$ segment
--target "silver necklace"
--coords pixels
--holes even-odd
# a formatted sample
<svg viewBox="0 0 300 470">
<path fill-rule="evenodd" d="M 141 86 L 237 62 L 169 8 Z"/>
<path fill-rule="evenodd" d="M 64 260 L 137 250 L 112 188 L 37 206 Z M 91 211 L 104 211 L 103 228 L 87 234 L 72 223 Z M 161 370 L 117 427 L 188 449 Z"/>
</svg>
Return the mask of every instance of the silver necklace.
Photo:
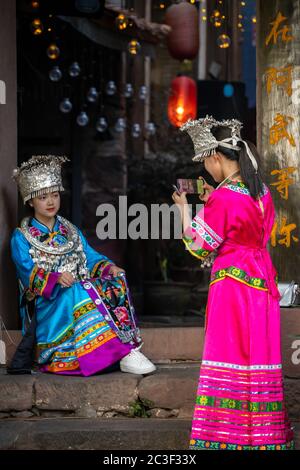
<svg viewBox="0 0 300 470">
<path fill-rule="evenodd" d="M 79 245 L 81 245 L 79 236 L 75 227 L 69 221 L 62 217 L 58 216 L 58 221 L 67 227 L 68 233 L 66 243 L 56 247 L 53 247 L 44 243 L 40 241 L 30 234 L 29 229 L 29 224 L 30 216 L 22 220 L 20 229 L 23 234 L 29 243 L 39 250 L 50 254 L 57 255 L 61 255 L 69 253 L 73 250 Z"/>
<path fill-rule="evenodd" d="M 234 172 L 225 178 L 215 189 L 216 190 L 218 189 L 226 183 L 229 179 L 230 178 L 233 176 L 234 176 L 240 173 L 240 170 L 238 170 Z"/>
</svg>

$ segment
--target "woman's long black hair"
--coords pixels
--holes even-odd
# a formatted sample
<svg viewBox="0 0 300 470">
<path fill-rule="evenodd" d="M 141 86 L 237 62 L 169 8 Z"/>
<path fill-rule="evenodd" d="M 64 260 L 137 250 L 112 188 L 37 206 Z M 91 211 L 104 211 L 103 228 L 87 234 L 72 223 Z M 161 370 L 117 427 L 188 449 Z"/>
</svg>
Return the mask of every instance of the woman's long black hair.
<svg viewBox="0 0 300 470">
<path fill-rule="evenodd" d="M 229 149 L 220 145 L 215 151 L 221 153 L 230 160 L 238 161 L 240 168 L 241 176 L 245 184 L 248 188 L 252 197 L 257 199 L 263 190 L 263 174 L 261 166 L 261 160 L 258 152 L 254 144 L 248 141 L 246 141 L 258 164 L 258 171 L 256 174 L 252 163 L 247 153 L 245 145 L 242 142 L 238 142 L 238 146 L 241 147 L 241 150 L 235 150 Z M 231 130 L 229 127 L 221 126 L 217 126 L 212 128 L 211 132 L 218 141 L 231 137 Z"/>
</svg>

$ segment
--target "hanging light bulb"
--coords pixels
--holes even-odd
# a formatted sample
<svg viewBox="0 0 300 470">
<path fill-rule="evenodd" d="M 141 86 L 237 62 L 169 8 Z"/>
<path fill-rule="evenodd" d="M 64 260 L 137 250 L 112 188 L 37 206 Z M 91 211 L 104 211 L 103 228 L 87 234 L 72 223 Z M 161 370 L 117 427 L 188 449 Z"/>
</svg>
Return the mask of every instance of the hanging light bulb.
<svg viewBox="0 0 300 470">
<path fill-rule="evenodd" d="M 126 83 L 124 87 L 124 97 L 129 98 L 131 98 L 132 97 L 134 92 L 132 84 L 128 83 Z"/>
<path fill-rule="evenodd" d="M 145 100 L 147 97 L 148 91 L 146 86 L 144 85 L 142 85 L 139 90 L 139 97 L 141 100 Z"/>
<path fill-rule="evenodd" d="M 35 18 L 31 23 L 30 27 L 33 35 L 37 36 L 42 34 L 44 29 L 43 25 L 40 19 L 39 18 Z"/>
<path fill-rule="evenodd" d="M 74 78 L 79 76 L 81 71 L 81 69 L 78 62 L 76 61 L 72 63 L 69 68 L 69 75 Z"/>
<path fill-rule="evenodd" d="M 128 44 L 128 50 L 131 55 L 138 55 L 141 49 L 141 45 L 140 44 L 136 39 L 132 39 Z"/>
<path fill-rule="evenodd" d="M 76 121 L 78 125 L 82 127 L 86 126 L 89 122 L 89 118 L 86 112 L 85 111 L 81 111 L 77 117 Z"/>
<path fill-rule="evenodd" d="M 126 129 L 126 120 L 123 118 L 118 118 L 114 128 L 116 132 L 121 133 Z"/>
<path fill-rule="evenodd" d="M 50 70 L 49 75 L 50 80 L 55 82 L 59 81 L 62 77 L 62 73 L 59 67 L 57 66 L 55 66 Z"/>
<path fill-rule="evenodd" d="M 87 96 L 87 100 L 92 103 L 97 101 L 98 95 L 98 93 L 95 87 L 90 87 L 90 89 L 88 91 Z"/>
<path fill-rule="evenodd" d="M 256 24 L 257 22 L 256 16 L 252 16 L 252 18 L 251 19 L 253 24 Z"/>
<path fill-rule="evenodd" d="M 146 129 L 146 133 L 147 131 L 148 136 L 152 136 L 155 135 L 156 131 L 156 127 L 154 123 L 152 122 L 148 122 L 145 127 Z"/>
<path fill-rule="evenodd" d="M 55 60 L 59 57 L 60 53 L 60 49 L 58 47 L 55 43 L 51 43 L 47 49 L 47 54 L 50 60 Z"/>
<path fill-rule="evenodd" d="M 32 2 L 31 0 L 31 5 L 32 9 L 38 9 L 40 5 L 39 6 L 39 1 L 35 0 L 37 1 L 34 0 Z"/>
<path fill-rule="evenodd" d="M 116 27 L 121 31 L 125 30 L 128 26 L 129 21 L 127 17 L 122 13 L 120 13 L 117 17 L 115 21 Z"/>
<path fill-rule="evenodd" d="M 96 129 L 99 133 L 103 133 L 107 130 L 108 126 L 108 125 L 107 121 L 105 117 L 101 117 L 97 120 L 96 125 Z"/>
<path fill-rule="evenodd" d="M 226 34 L 222 34 L 218 37 L 217 41 L 217 45 L 222 49 L 225 49 L 231 46 L 231 41 L 230 37 Z"/>
<path fill-rule="evenodd" d="M 108 96 L 112 96 L 116 93 L 117 89 L 116 85 L 114 81 L 110 80 L 107 84 L 105 89 L 106 93 Z"/>
<path fill-rule="evenodd" d="M 141 134 L 141 127 L 139 123 L 135 123 L 132 125 L 131 134 L 133 138 L 139 138 Z"/>
<path fill-rule="evenodd" d="M 67 97 L 65 97 L 60 103 L 59 108 L 62 113 L 69 113 L 72 109 L 73 106 L 69 98 Z"/>
<path fill-rule="evenodd" d="M 219 10 L 214 10 L 210 18 L 211 23 L 217 28 L 221 27 L 224 21 L 224 17 L 221 14 Z"/>
</svg>

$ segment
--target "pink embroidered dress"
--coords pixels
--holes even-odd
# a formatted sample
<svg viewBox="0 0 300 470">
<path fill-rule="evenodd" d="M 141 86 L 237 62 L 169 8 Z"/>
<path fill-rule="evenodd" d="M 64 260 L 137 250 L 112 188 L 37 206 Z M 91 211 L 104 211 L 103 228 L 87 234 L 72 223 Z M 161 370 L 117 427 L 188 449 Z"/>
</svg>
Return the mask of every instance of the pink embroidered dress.
<svg viewBox="0 0 300 470">
<path fill-rule="evenodd" d="M 286 450 L 294 448 L 293 433 L 287 415 L 284 400 L 281 351 L 280 346 L 280 321 L 279 292 L 277 286 L 277 274 L 266 246 L 274 224 L 275 212 L 271 194 L 266 185 L 259 201 L 254 200 L 245 184 L 231 181 L 214 191 L 202 210 L 197 214 L 183 235 L 183 240 L 188 250 L 199 259 L 203 259 L 216 249 L 217 255 L 212 267 L 206 314 L 205 341 L 191 435 L 190 450 Z"/>
</svg>

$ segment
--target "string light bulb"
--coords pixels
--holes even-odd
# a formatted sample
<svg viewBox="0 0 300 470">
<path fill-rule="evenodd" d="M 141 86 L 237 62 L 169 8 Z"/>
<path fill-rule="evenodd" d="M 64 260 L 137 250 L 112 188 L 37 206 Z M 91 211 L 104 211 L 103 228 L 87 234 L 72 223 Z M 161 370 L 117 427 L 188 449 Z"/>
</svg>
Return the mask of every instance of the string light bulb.
<svg viewBox="0 0 300 470">
<path fill-rule="evenodd" d="M 71 112 L 73 106 L 69 98 L 67 97 L 65 97 L 61 102 L 59 106 L 60 111 L 65 114 Z"/>
<path fill-rule="evenodd" d="M 78 77 L 80 75 L 81 69 L 79 63 L 75 61 L 70 66 L 68 70 L 69 74 L 72 78 Z"/>
<path fill-rule="evenodd" d="M 121 31 L 125 30 L 128 26 L 129 21 L 127 17 L 122 13 L 120 13 L 117 17 L 115 21 L 116 23 L 117 28 Z"/>
<path fill-rule="evenodd" d="M 138 55 L 139 51 L 140 53 L 141 46 L 139 42 L 135 39 L 132 39 L 128 44 L 128 50 L 131 55 Z"/>
<path fill-rule="evenodd" d="M 47 49 L 47 54 L 50 60 L 55 60 L 59 57 L 60 53 L 60 49 L 58 47 L 55 43 L 51 43 Z"/>
<path fill-rule="evenodd" d="M 50 80 L 54 82 L 58 82 L 62 77 L 62 73 L 59 67 L 57 66 L 55 66 L 50 70 L 49 75 Z"/>
<path fill-rule="evenodd" d="M 40 19 L 38 18 L 36 18 L 32 21 L 31 26 L 31 30 L 33 35 L 37 36 L 42 34 L 43 32 L 43 25 Z"/>
<path fill-rule="evenodd" d="M 219 10 L 214 10 L 210 18 L 211 23 L 217 28 L 222 26 L 222 24 L 224 21 L 224 19 Z"/>
<path fill-rule="evenodd" d="M 231 40 L 229 36 L 226 34 L 222 34 L 218 37 L 217 42 L 218 46 L 222 49 L 224 49 L 229 48 L 231 44 Z"/>
<path fill-rule="evenodd" d="M 103 133 L 107 130 L 108 126 L 108 124 L 106 118 L 102 116 L 97 121 L 96 125 L 96 129 L 99 133 Z"/>
</svg>

